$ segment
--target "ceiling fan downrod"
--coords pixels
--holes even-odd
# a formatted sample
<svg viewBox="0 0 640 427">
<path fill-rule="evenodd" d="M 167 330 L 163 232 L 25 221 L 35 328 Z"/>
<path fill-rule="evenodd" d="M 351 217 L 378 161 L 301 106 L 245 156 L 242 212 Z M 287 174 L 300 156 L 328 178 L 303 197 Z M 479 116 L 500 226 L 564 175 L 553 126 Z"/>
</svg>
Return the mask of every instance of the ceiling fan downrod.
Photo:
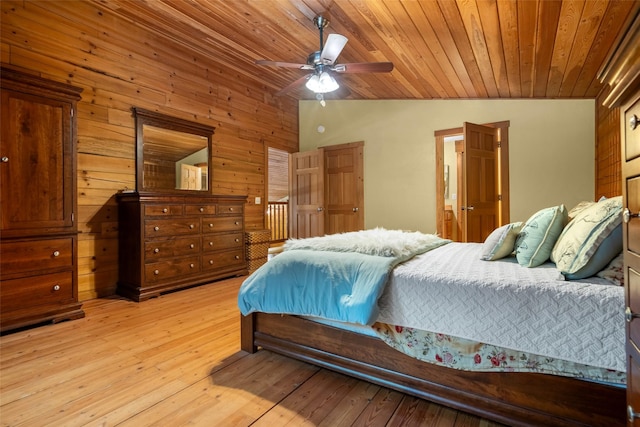
<svg viewBox="0 0 640 427">
<path fill-rule="evenodd" d="M 313 20 L 314 24 L 318 28 L 319 32 L 320 44 L 320 49 L 318 50 L 322 51 L 324 47 L 323 29 L 329 25 L 330 21 L 326 18 L 321 15 L 317 15 Z"/>
</svg>

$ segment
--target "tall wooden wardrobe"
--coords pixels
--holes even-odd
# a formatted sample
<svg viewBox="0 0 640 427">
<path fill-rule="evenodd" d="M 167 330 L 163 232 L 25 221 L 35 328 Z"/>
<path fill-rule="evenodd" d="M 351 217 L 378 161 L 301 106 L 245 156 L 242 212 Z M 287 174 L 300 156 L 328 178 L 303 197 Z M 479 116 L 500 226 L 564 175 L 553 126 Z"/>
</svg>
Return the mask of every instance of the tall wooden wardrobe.
<svg viewBox="0 0 640 427">
<path fill-rule="evenodd" d="M 626 307 L 625 311 L 626 325 L 627 381 L 627 425 L 640 426 L 640 11 L 638 11 L 625 34 L 601 71 L 601 81 L 609 85 L 610 91 L 603 103 L 606 107 L 619 108 L 620 122 L 623 210 L 623 233 L 624 279 L 626 295 Z"/>
<path fill-rule="evenodd" d="M 78 300 L 77 259 L 77 227 L 74 215 L 77 210 L 76 155 L 76 104 L 83 89 L 2 67 L 0 78 L 1 83 L 0 196 L 0 329 L 5 331 L 35 324 L 83 317 L 84 313 Z"/>
</svg>

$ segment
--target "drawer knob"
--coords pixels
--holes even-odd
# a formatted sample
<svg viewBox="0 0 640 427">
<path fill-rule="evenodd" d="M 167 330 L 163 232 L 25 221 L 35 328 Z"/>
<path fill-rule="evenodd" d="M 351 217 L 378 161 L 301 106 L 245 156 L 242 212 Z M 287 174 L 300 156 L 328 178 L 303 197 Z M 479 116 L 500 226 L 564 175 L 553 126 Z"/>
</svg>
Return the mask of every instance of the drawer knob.
<svg viewBox="0 0 640 427">
<path fill-rule="evenodd" d="M 152 251 L 155 253 L 159 253 L 160 249 L 159 251 L 159 248 L 156 248 Z"/>
<path fill-rule="evenodd" d="M 190 265 L 190 268 L 194 268 L 195 266 L 192 262 Z"/>
<path fill-rule="evenodd" d="M 235 221 L 234 223 L 235 225 L 239 225 L 241 223 L 239 221 Z"/>
<path fill-rule="evenodd" d="M 61 285 L 57 284 L 53 286 L 53 291 L 58 291 L 60 290 L 60 286 Z"/>
<path fill-rule="evenodd" d="M 214 264 L 214 261 L 213 260 L 209 260 L 209 264 L 212 265 Z"/>
<path fill-rule="evenodd" d="M 157 226 L 155 226 L 154 229 L 154 231 L 159 231 L 159 227 Z"/>
<path fill-rule="evenodd" d="M 162 211 L 163 213 L 167 213 L 168 211 L 168 209 L 167 208 L 163 208 Z"/>
<path fill-rule="evenodd" d="M 204 208 L 202 207 L 200 207 L 199 210 L 200 212 L 204 212 Z"/>
<path fill-rule="evenodd" d="M 209 243 L 209 246 L 213 246 L 213 242 L 211 240 Z"/>
<path fill-rule="evenodd" d="M 157 270 L 154 270 L 154 275 L 158 275 L 159 274 L 159 270 L 155 269 Z"/>
<path fill-rule="evenodd" d="M 238 237 L 237 239 L 236 237 L 235 242 L 238 243 L 239 241 Z"/>
<path fill-rule="evenodd" d="M 193 244 L 194 243 L 190 244 L 190 248 L 192 249 L 196 246 Z"/>
<path fill-rule="evenodd" d="M 191 229 L 192 229 L 196 226 L 194 224 L 190 224 L 189 227 Z"/>
<path fill-rule="evenodd" d="M 57 250 L 56 250 L 53 252 L 53 256 L 56 257 L 60 256 L 60 252 Z"/>
<path fill-rule="evenodd" d="M 209 223 L 209 227 L 212 228 L 213 228 L 213 224 L 211 223 Z"/>
<path fill-rule="evenodd" d="M 634 114 L 629 120 L 629 126 L 631 130 L 635 130 L 635 129 L 640 123 L 640 121 L 636 115 Z"/>
<path fill-rule="evenodd" d="M 235 257 L 236 260 L 239 260 L 240 258 L 237 254 Z"/>
<path fill-rule="evenodd" d="M 631 211 L 627 208 L 625 208 L 623 212 L 623 219 L 624 223 L 629 223 L 629 221 L 633 218 L 635 218 L 640 217 L 640 212 L 638 213 L 631 213 Z"/>
<path fill-rule="evenodd" d="M 232 212 L 233 212 L 234 208 L 233 210 L 233 207 L 229 207 L 229 211 Z"/>
<path fill-rule="evenodd" d="M 7 163 L 9 162 L 9 158 L 7 156 L 3 156 L 1 159 L 1 160 L 3 163 Z"/>
</svg>

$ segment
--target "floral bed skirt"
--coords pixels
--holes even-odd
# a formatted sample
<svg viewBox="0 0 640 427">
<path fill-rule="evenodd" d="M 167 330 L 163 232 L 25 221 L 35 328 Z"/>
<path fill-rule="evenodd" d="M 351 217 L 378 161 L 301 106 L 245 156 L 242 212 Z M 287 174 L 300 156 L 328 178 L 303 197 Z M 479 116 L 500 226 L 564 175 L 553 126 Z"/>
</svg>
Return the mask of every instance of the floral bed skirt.
<svg viewBox="0 0 640 427">
<path fill-rule="evenodd" d="M 379 323 L 375 323 L 372 328 L 382 340 L 393 348 L 419 360 L 461 370 L 488 372 L 521 372 L 540 373 L 571 377 L 616 384 L 626 384 L 626 373 L 576 363 L 564 360 L 517 351 L 469 340 L 436 333 L 398 326 Z"/>
</svg>

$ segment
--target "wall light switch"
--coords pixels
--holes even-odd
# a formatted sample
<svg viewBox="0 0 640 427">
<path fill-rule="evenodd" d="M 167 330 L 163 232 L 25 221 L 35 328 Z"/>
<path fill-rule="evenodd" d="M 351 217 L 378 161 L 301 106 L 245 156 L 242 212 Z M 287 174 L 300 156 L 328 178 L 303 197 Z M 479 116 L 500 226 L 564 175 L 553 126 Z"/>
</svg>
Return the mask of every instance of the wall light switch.
<svg viewBox="0 0 640 427">
<path fill-rule="evenodd" d="M 261 197 L 255 197 L 255 204 L 257 205 L 261 204 Z"/>
</svg>

